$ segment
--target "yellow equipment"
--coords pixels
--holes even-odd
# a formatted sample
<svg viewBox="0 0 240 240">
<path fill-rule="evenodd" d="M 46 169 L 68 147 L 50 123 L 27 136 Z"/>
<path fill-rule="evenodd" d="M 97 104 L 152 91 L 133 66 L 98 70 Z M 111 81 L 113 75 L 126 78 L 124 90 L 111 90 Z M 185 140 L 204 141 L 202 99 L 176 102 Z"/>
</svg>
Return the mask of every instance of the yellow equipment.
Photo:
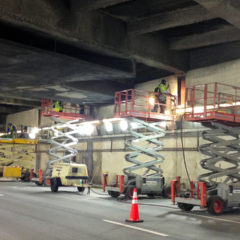
<svg viewBox="0 0 240 240">
<path fill-rule="evenodd" d="M 22 174 L 21 167 L 15 166 L 5 166 L 3 169 L 3 177 L 8 178 L 21 178 L 22 176 Z"/>
<path fill-rule="evenodd" d="M 88 174 L 87 167 L 85 164 L 71 163 L 55 163 L 53 167 L 52 175 L 50 179 L 51 187 L 51 191 L 53 192 L 57 192 L 59 186 L 76 186 L 79 192 L 83 192 L 86 186 L 87 188 L 88 186 L 87 182 L 88 180 Z"/>
<path fill-rule="evenodd" d="M 0 138 L 0 177 L 11 178 L 20 178 L 25 181 L 29 180 L 29 173 L 30 169 L 34 167 L 35 163 L 36 155 L 36 151 L 35 146 L 38 142 L 37 140 L 25 139 L 8 139 Z"/>
</svg>

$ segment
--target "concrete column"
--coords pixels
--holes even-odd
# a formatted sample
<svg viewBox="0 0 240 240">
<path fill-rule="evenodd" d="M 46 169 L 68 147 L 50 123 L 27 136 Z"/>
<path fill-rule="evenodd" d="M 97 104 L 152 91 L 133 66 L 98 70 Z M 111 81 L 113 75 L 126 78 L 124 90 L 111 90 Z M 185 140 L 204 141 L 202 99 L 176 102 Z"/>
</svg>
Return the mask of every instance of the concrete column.
<svg viewBox="0 0 240 240">
<path fill-rule="evenodd" d="M 92 140 L 88 140 L 87 144 L 88 158 L 88 168 L 90 180 L 91 180 L 91 179 L 93 175 L 93 142 Z"/>
</svg>

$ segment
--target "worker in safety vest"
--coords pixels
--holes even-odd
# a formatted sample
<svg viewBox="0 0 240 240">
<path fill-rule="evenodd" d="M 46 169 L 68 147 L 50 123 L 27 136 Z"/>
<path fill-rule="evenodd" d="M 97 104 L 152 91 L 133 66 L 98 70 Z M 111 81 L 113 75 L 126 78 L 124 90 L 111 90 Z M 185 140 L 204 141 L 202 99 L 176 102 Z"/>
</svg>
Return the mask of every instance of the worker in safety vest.
<svg viewBox="0 0 240 240">
<path fill-rule="evenodd" d="M 162 79 L 160 84 L 159 85 L 155 87 L 154 92 L 155 100 L 155 104 L 153 110 L 153 112 L 157 112 L 158 110 L 159 105 L 160 107 L 160 113 L 164 113 L 165 112 L 166 104 L 166 93 L 168 93 L 169 86 L 166 81 L 165 79 Z"/>
<path fill-rule="evenodd" d="M 8 123 L 8 127 L 7 132 L 11 134 L 13 136 L 11 137 L 16 137 L 17 129 L 16 125 L 11 123 Z"/>
<path fill-rule="evenodd" d="M 62 107 L 61 102 L 57 101 L 56 102 L 54 105 L 54 111 L 57 112 L 62 112 L 63 108 Z"/>
</svg>

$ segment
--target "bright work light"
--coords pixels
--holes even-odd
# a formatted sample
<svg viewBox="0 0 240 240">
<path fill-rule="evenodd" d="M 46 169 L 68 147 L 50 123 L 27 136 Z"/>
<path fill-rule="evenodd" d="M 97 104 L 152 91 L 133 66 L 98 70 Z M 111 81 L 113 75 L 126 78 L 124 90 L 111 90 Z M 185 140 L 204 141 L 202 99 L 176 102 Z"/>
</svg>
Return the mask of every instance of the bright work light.
<svg viewBox="0 0 240 240">
<path fill-rule="evenodd" d="M 105 128 L 107 132 L 112 132 L 113 130 L 113 124 L 110 122 L 106 122 L 104 123 L 105 127 Z"/>
<path fill-rule="evenodd" d="M 154 97 L 149 97 L 149 103 L 150 105 L 154 105 L 155 104 L 155 100 Z"/>
<path fill-rule="evenodd" d="M 128 128 L 128 124 L 126 120 L 121 120 L 120 123 L 120 128 L 122 131 L 126 131 Z"/>
<path fill-rule="evenodd" d="M 88 136 L 92 135 L 94 131 L 94 126 L 91 124 L 87 123 L 83 125 L 83 129 L 85 134 Z"/>
</svg>

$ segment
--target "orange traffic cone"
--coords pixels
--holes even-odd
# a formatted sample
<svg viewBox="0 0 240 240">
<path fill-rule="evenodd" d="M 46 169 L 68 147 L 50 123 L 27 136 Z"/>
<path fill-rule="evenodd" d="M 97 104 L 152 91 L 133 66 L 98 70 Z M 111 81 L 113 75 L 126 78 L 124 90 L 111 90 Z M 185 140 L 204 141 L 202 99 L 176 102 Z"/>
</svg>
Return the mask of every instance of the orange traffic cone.
<svg viewBox="0 0 240 240">
<path fill-rule="evenodd" d="M 133 222 L 131 223 L 138 222 L 143 222 L 143 220 L 140 220 L 139 217 L 138 203 L 137 190 L 138 189 L 134 188 L 134 192 L 133 195 L 131 208 L 130 215 L 128 220 L 125 221 L 128 222 Z"/>
</svg>

